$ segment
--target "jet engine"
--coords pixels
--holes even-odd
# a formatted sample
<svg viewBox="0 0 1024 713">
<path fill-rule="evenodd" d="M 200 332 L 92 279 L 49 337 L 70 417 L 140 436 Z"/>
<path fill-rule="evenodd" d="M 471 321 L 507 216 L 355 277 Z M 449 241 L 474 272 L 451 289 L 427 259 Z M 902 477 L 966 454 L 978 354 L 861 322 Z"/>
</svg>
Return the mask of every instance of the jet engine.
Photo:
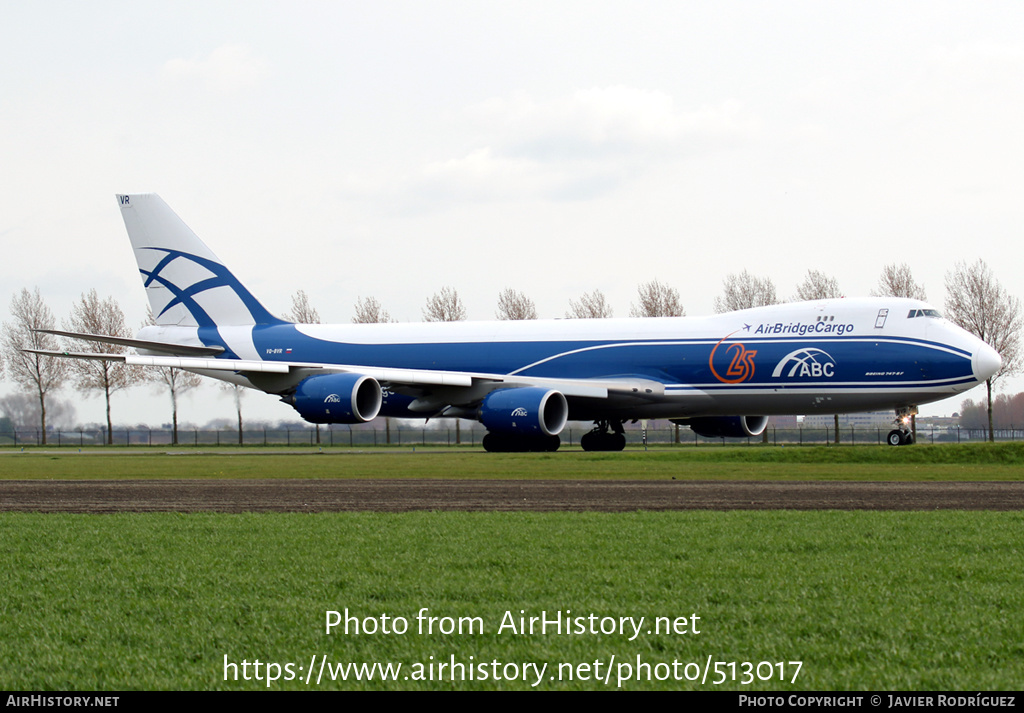
<svg viewBox="0 0 1024 713">
<path fill-rule="evenodd" d="M 688 426 L 699 435 L 705 437 L 724 437 L 737 438 L 761 435 L 767 426 L 769 416 L 732 416 L 730 417 L 697 417 L 673 422 Z"/>
<path fill-rule="evenodd" d="M 566 398 L 560 392 L 539 387 L 524 387 L 499 389 L 488 394 L 484 399 L 479 411 L 480 421 L 493 433 L 516 435 L 533 435 L 556 436 L 565 426 L 568 416 L 568 408 Z"/>
<path fill-rule="evenodd" d="M 290 402 L 302 417 L 309 422 L 318 424 L 339 423 L 349 424 L 367 422 L 376 417 L 381 407 L 382 401 L 381 387 L 377 381 L 369 376 L 351 373 L 341 373 L 311 376 L 299 383 L 294 393 L 290 398 Z"/>
</svg>

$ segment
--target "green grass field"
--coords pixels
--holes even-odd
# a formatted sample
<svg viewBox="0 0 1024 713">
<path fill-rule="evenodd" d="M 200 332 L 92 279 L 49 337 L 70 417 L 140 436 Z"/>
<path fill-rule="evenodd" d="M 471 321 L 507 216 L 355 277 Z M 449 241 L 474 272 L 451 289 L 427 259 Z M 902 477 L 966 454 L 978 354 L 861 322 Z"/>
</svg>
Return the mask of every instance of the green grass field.
<svg viewBox="0 0 1024 713">
<path fill-rule="evenodd" d="M 839 480 L 1020 480 L 1024 475 L 1024 443 L 922 446 L 895 448 L 886 446 L 740 447 L 669 447 L 613 453 L 589 453 L 571 450 L 550 454 L 490 454 L 474 448 L 385 448 L 364 450 L 307 448 L 302 450 L 257 447 L 212 449 L 61 448 L 0 449 L 0 479 L 173 478 L 513 478 L 546 479 L 704 479 Z"/>
<path fill-rule="evenodd" d="M 266 681 L 224 681 L 225 662 L 273 662 L 283 666 L 273 689 L 530 688 L 527 681 L 339 681 L 303 682 L 311 657 L 324 655 L 329 663 L 403 663 L 401 676 L 414 674 L 414 664 L 445 661 L 549 664 L 538 688 L 605 688 L 603 681 L 549 680 L 578 664 L 615 661 L 608 688 L 626 671 L 617 665 L 724 662 L 785 662 L 786 679 L 742 684 L 743 668 L 725 669 L 728 689 L 1016 689 L 1024 677 L 1024 611 L 1020 513 L 665 512 L 617 514 L 521 514 L 493 513 L 182 515 L 0 515 L 0 585 L 3 589 L 0 688 L 11 690 L 265 688 Z M 616 634 L 521 634 L 497 631 L 505 612 L 550 615 L 569 608 L 573 616 L 648 617 L 635 641 Z M 411 627 L 406 634 L 325 634 L 325 611 L 346 609 L 360 618 L 404 617 Z M 424 606 L 436 617 L 480 617 L 482 632 L 418 634 L 416 613 Z M 651 617 L 690 617 L 697 614 L 699 633 L 646 634 Z M 682 681 L 625 681 L 624 688 L 701 688 L 681 671 Z"/>
<path fill-rule="evenodd" d="M 146 514 L 82 515 L 0 513 L 0 688 L 9 690 L 266 689 L 267 663 L 280 665 L 270 689 L 528 689 L 538 676 L 530 665 L 546 665 L 537 688 L 598 689 L 621 687 L 755 690 L 1018 689 L 1024 677 L 1024 512 L 697 512 L 519 513 Z M 0 451 L 3 478 L 328 477 L 584 478 L 1020 479 L 1024 446 L 966 446 L 662 449 L 611 454 L 488 454 L 460 449 L 283 452 L 279 449 L 177 453 L 122 450 L 33 449 Z M 527 616 L 646 617 L 640 635 L 497 632 L 506 611 L 517 616 Z M 326 611 L 347 609 L 358 618 L 404 617 L 410 628 L 405 634 L 325 634 Z M 482 631 L 420 634 L 415 616 L 425 606 L 433 616 L 479 623 Z M 332 665 L 402 663 L 395 681 L 356 679 L 352 668 L 343 682 Z M 698 614 L 700 633 L 647 633 L 653 617 L 689 617 Z M 453 659 L 475 673 L 475 680 L 451 680 L 451 671 L 438 669 Z"/>
</svg>

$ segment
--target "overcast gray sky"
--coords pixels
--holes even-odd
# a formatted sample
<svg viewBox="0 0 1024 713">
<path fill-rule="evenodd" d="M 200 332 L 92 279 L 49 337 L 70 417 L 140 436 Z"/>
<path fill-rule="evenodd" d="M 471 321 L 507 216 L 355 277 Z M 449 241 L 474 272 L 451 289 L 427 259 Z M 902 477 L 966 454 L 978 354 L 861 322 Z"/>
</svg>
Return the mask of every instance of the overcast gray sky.
<svg viewBox="0 0 1024 713">
<path fill-rule="evenodd" d="M 508 285 L 533 297 L 542 317 L 564 316 L 569 300 L 598 287 L 620 316 L 627 316 L 639 283 L 655 278 L 678 288 L 688 315 L 708 314 L 727 274 L 745 269 L 773 279 L 781 297 L 790 297 L 809 268 L 835 275 L 846 296 L 868 295 L 886 262 L 907 262 L 938 308 L 944 301 L 944 274 L 959 260 L 985 259 L 1012 294 L 1024 296 L 1020 238 L 1024 189 L 1024 4 L 941 2 L 546 2 L 448 2 L 41 2 L 0 4 L 0 178 L 0 315 L 6 319 L 11 294 L 37 285 L 59 317 L 90 287 L 118 299 L 133 325 L 146 315 L 143 292 L 113 194 L 157 191 L 274 312 L 287 312 L 293 292 L 305 288 L 324 321 L 348 322 L 358 296 L 375 296 L 397 319 L 419 321 L 425 299 L 446 284 L 459 290 L 472 319 L 492 319 L 499 291 Z M 115 402 L 115 420 L 160 422 L 164 401 L 145 388 Z M 202 422 L 233 407 L 211 390 L 182 404 L 182 419 Z M 252 396 L 244 404 L 251 418 L 290 418 L 294 412 L 271 397 Z M 101 421 L 102 403 L 95 397 L 77 405 L 81 419 Z M 952 413 L 959 398 L 926 407 L 925 413 Z"/>
</svg>

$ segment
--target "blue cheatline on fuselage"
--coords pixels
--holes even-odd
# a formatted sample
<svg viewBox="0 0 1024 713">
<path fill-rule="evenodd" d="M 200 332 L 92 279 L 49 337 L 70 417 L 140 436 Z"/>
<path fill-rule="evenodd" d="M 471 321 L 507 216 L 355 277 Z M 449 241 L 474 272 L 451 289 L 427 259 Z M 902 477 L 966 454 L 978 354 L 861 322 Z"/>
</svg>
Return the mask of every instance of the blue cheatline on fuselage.
<svg viewBox="0 0 1024 713">
<path fill-rule="evenodd" d="M 561 379 L 615 378 L 625 376 L 645 378 L 667 384 L 723 391 L 769 386 L 782 389 L 837 387 L 934 386 L 963 384 L 975 381 L 969 351 L 922 339 L 852 335 L 809 340 L 788 338 L 749 338 L 731 343 L 755 354 L 745 362 L 752 365 L 749 375 L 739 371 L 730 377 L 728 370 L 739 350 L 728 351 L 729 342 L 706 339 L 667 340 L 495 341 L 365 344 L 328 341 L 305 335 L 290 324 L 253 328 L 253 344 L 263 360 L 411 369 L 423 369 Z M 224 345 L 215 331 L 199 329 L 203 343 Z M 710 357 L 717 344 L 715 359 Z"/>
</svg>

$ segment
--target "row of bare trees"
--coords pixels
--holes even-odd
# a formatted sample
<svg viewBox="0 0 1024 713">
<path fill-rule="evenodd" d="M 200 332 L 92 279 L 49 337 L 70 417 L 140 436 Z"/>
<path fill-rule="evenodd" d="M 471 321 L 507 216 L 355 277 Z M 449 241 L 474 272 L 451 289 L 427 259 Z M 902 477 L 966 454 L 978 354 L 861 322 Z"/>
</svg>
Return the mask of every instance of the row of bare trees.
<svg viewBox="0 0 1024 713">
<path fill-rule="evenodd" d="M 727 275 L 723 283 L 723 293 L 714 300 L 714 310 L 718 313 L 782 303 L 771 278 L 757 276 L 745 270 L 739 273 Z M 639 285 L 637 301 L 630 308 L 630 317 L 685 316 L 686 312 L 676 289 L 656 279 Z M 894 264 L 885 267 L 873 295 L 910 297 L 925 300 L 925 290 L 913 280 L 909 267 L 904 264 Z M 446 286 L 429 298 L 423 310 L 423 320 L 428 322 L 459 321 L 466 319 L 467 311 L 464 303 L 453 288 Z M 495 317 L 500 320 L 529 320 L 539 318 L 535 303 L 522 292 L 507 287 L 499 295 Z M 809 270 L 790 301 L 801 301 L 842 297 L 837 280 L 818 270 Z M 570 300 L 566 318 L 585 319 L 611 318 L 615 313 L 600 289 L 582 294 L 578 300 Z M 360 298 L 355 305 L 354 323 L 374 323 L 394 321 L 375 298 Z M 308 305 L 308 298 L 301 290 L 292 301 L 297 304 Z M 307 312 L 292 311 L 298 316 Z"/>
<path fill-rule="evenodd" d="M 631 307 L 631 317 L 685 316 L 685 312 L 681 303 L 678 291 L 654 279 L 640 286 L 638 302 Z M 422 312 L 424 322 L 448 322 L 465 320 L 468 314 L 465 305 L 454 288 L 446 286 L 429 298 Z M 498 295 L 498 305 L 494 316 L 499 320 L 533 320 L 539 317 L 534 301 L 522 292 L 507 287 Z M 581 295 L 580 300 L 571 300 L 565 318 L 586 319 L 611 318 L 614 312 L 600 289 Z M 374 323 L 394 321 L 375 298 L 360 298 L 355 305 L 355 315 L 352 319 L 352 323 Z"/>
<path fill-rule="evenodd" d="M 24 350 L 60 350 L 61 345 L 57 337 L 44 331 L 57 329 L 55 317 L 40 295 L 38 288 L 33 292 L 23 288 L 12 300 L 10 310 L 13 320 L 4 323 L 2 332 L 3 352 L 6 356 L 4 371 L 18 386 L 38 399 L 42 440 L 45 445 L 47 397 L 64 386 L 69 380 L 83 393 L 101 392 L 105 399 L 108 440 L 111 436 L 110 396 L 142 379 L 141 369 L 104 360 L 90 359 L 55 359 Z M 62 325 L 65 331 L 131 337 L 124 322 L 124 314 L 112 297 L 102 301 L 94 289 L 75 302 L 70 316 Z M 92 353 L 109 350 L 124 351 L 123 347 L 86 342 L 77 351 Z"/>
<path fill-rule="evenodd" d="M 992 408 L 992 422 L 989 423 L 986 403 L 982 401 L 977 402 L 969 398 L 964 400 L 961 404 L 959 424 L 962 428 L 982 430 L 986 429 L 1005 430 L 1013 429 L 1018 430 L 1024 429 L 1024 391 L 1014 394 L 1000 394 L 994 397 Z"/>
<path fill-rule="evenodd" d="M 756 276 L 745 270 L 740 273 L 727 275 L 723 283 L 723 293 L 714 300 L 715 311 L 719 313 L 775 304 L 781 302 L 771 278 Z M 686 316 L 678 290 L 656 279 L 639 285 L 637 301 L 630 308 L 630 317 L 653 317 Z M 909 267 L 904 264 L 886 266 L 872 294 L 880 296 L 900 296 L 925 299 L 924 289 L 913 281 Z M 466 319 L 467 309 L 455 289 L 446 286 L 429 298 L 423 310 L 423 320 L 428 322 L 459 321 Z M 499 295 L 495 317 L 500 320 L 529 320 L 539 318 L 535 303 L 522 292 L 507 287 Z M 818 270 L 809 270 L 790 301 L 800 301 L 843 297 L 837 280 Z M 615 313 L 600 289 L 582 294 L 578 300 L 570 300 L 565 316 L 571 319 L 590 319 L 611 318 Z M 354 323 L 395 322 L 375 298 L 360 298 L 355 305 Z M 292 314 L 303 317 L 297 321 L 319 321 L 305 316 L 316 311 L 308 307 L 308 297 L 301 291 L 292 299 L 296 307 Z"/>
<path fill-rule="evenodd" d="M 54 335 L 47 332 L 57 329 L 56 319 L 37 289 L 32 292 L 23 288 L 11 301 L 10 312 L 13 319 L 2 326 L 2 352 L 7 358 L 0 361 L 4 372 L 24 391 L 37 399 L 42 443 L 46 443 L 47 419 L 47 398 L 70 382 L 80 392 L 87 395 L 98 393 L 104 397 L 108 444 L 112 442 L 111 397 L 117 392 L 142 382 L 152 382 L 166 386 L 171 397 L 174 439 L 177 443 L 177 400 L 180 395 L 201 384 L 201 376 L 179 369 L 145 368 L 103 359 L 63 359 L 47 357 L 27 350 L 65 351 L 83 354 L 126 353 L 128 348 L 118 345 L 89 341 L 62 342 Z M 133 334 L 126 324 L 124 314 L 114 298 L 100 299 L 95 290 L 89 290 L 73 305 L 70 316 L 61 323 L 62 331 L 130 338 Z M 150 314 L 147 324 L 154 323 Z"/>
</svg>

